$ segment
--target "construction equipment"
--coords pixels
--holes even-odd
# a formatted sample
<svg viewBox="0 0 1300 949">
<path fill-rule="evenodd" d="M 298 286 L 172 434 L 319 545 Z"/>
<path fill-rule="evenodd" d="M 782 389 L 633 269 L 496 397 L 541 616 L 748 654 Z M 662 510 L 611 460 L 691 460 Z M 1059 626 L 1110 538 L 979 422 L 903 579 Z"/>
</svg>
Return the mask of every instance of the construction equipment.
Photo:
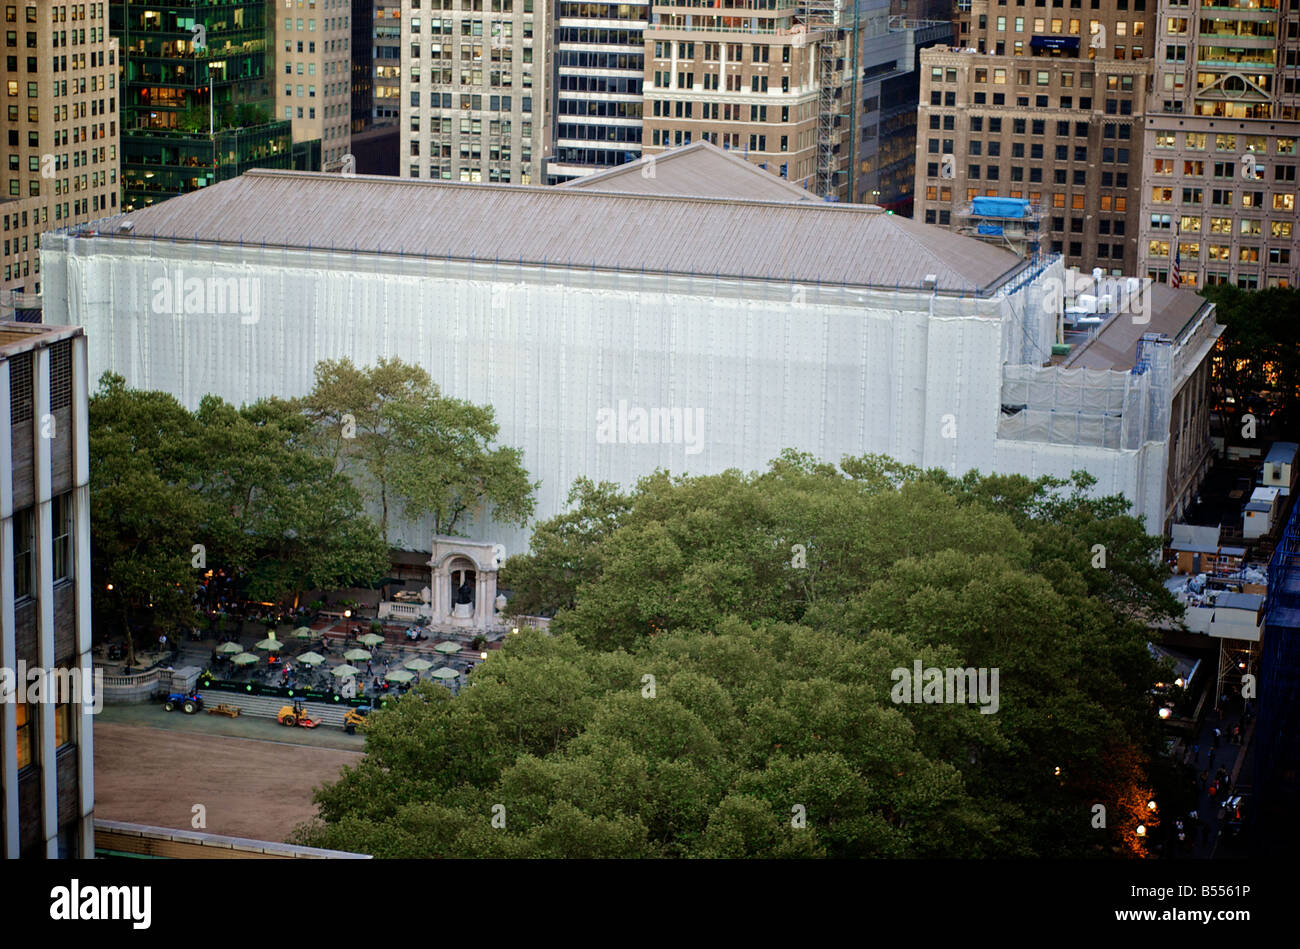
<svg viewBox="0 0 1300 949">
<path fill-rule="evenodd" d="M 282 706 L 276 718 L 280 724 L 289 727 L 295 727 L 313 728 L 319 725 L 321 721 L 310 718 L 304 707 L 303 703 L 296 701 L 291 705 Z"/>
<path fill-rule="evenodd" d="M 344 731 L 348 734 L 355 734 L 358 727 L 363 729 L 369 724 L 368 715 L 371 710 L 371 706 L 364 705 L 349 709 L 345 715 L 343 726 Z"/>
<path fill-rule="evenodd" d="M 233 718 L 240 715 L 241 709 L 237 706 L 228 705 L 223 703 L 213 707 L 209 707 L 205 710 L 208 714 L 221 715 Z"/>
<path fill-rule="evenodd" d="M 170 712 L 179 707 L 187 714 L 195 714 L 203 705 L 203 700 L 201 695 L 197 693 L 169 693 L 163 706 L 165 711 Z"/>
</svg>

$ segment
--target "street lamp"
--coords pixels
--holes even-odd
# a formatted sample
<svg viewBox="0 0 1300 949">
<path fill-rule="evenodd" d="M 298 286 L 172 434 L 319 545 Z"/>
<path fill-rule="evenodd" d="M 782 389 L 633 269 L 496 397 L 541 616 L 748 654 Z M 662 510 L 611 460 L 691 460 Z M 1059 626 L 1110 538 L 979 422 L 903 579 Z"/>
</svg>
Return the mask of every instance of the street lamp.
<svg viewBox="0 0 1300 949">
<path fill-rule="evenodd" d="M 343 613 L 345 619 L 350 619 L 352 615 L 351 609 L 345 609 L 344 614 Z"/>
<path fill-rule="evenodd" d="M 1146 833 L 1146 829 L 1144 825 L 1138 825 L 1135 832 L 1137 836 L 1141 837 L 1145 837 Z"/>
</svg>

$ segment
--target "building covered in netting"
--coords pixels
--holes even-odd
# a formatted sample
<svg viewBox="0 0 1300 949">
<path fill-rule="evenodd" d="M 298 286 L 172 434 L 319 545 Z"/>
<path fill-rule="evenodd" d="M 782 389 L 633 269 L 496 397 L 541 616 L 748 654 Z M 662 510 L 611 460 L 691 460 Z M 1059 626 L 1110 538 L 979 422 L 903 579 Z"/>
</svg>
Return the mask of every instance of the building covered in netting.
<svg viewBox="0 0 1300 949">
<path fill-rule="evenodd" d="M 1024 260 L 1004 250 L 868 206 L 836 205 L 773 194 L 764 181 L 727 167 L 744 160 L 698 150 L 697 173 L 678 168 L 673 189 L 642 167 L 599 189 L 464 184 L 262 170 L 88 228 L 49 234 L 43 245 L 45 319 L 86 327 L 92 380 L 111 369 L 133 386 L 169 391 L 192 408 L 209 392 L 234 402 L 306 394 L 318 360 L 346 356 L 363 365 L 387 355 L 423 365 L 445 394 L 494 407 L 502 444 L 518 446 L 539 489 L 537 517 L 556 515 L 578 476 L 630 485 L 657 468 L 693 474 L 760 469 L 787 447 L 830 460 L 874 451 L 926 468 L 1066 476 L 1082 468 L 1098 477 L 1097 492 L 1127 494 L 1151 531 L 1162 531 L 1186 477 L 1171 475 L 1170 458 L 1203 435 L 1176 400 L 1191 381 L 1199 388 L 1216 329 L 1211 308 L 1190 293 L 1150 293 L 1148 319 L 1121 313 L 1063 366 L 1051 366 L 1066 272 L 1057 256 Z M 528 533 L 483 522 L 471 531 L 519 550 Z M 408 524 L 395 537 L 416 550 L 427 546 L 429 525 Z"/>
</svg>

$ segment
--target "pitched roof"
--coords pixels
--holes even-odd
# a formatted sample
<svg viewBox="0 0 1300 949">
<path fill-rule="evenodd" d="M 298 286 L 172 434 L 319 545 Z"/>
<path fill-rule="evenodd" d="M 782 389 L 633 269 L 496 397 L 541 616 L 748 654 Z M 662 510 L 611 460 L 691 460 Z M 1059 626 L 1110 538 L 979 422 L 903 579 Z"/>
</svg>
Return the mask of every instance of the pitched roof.
<svg viewBox="0 0 1300 949">
<path fill-rule="evenodd" d="M 863 205 L 613 193 L 587 188 L 455 183 L 385 177 L 255 169 L 236 178 L 74 231 L 124 239 L 259 245 L 422 256 L 437 259 L 491 261 L 666 274 L 727 277 L 878 288 L 921 288 L 927 275 L 934 274 L 940 292 L 972 293 L 978 288 L 995 288 L 1028 265 L 1021 258 L 985 243 Z"/>
<path fill-rule="evenodd" d="M 1075 349 L 1062 364 L 1068 368 L 1127 370 L 1135 366 L 1137 343 L 1145 333 L 1155 333 L 1174 338 L 1210 303 L 1191 291 L 1170 288 L 1167 284 L 1153 282 L 1146 285 L 1138 299 L 1146 309 L 1135 319 L 1131 313 L 1122 312 L 1109 319 L 1092 338 Z"/>
<path fill-rule="evenodd" d="M 634 194 L 650 194 L 780 201 L 819 201 L 817 196 L 729 150 L 723 150 L 705 140 L 692 143 L 564 183 L 560 187 Z"/>
</svg>

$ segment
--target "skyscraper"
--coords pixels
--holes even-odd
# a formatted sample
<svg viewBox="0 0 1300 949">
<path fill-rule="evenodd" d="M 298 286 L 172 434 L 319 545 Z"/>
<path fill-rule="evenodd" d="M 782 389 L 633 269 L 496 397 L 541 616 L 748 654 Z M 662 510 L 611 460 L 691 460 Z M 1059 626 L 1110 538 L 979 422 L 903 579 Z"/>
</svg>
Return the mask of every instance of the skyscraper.
<svg viewBox="0 0 1300 949">
<path fill-rule="evenodd" d="M 619 3 L 582 0 L 557 0 L 555 19 L 556 126 L 553 151 L 547 165 L 547 183 L 558 183 L 637 159 L 642 153 L 642 90 L 645 56 L 644 33 L 649 17 L 649 2 Z"/>
<path fill-rule="evenodd" d="M 1184 286 L 1229 283 L 1245 288 L 1296 285 L 1300 252 L 1296 212 L 1300 87 L 1300 2 L 1293 0 L 1165 0 L 1159 6 L 1154 88 L 1143 134 L 1139 271 L 1164 281 L 1177 254 Z"/>
<path fill-rule="evenodd" d="M 321 141 L 321 163 L 335 162 L 349 152 L 352 119 L 351 58 L 352 37 L 351 0 L 308 0 L 306 18 L 287 15 L 297 9 L 282 0 L 271 22 L 274 44 L 276 106 L 278 118 L 291 122 L 293 142 Z"/>
<path fill-rule="evenodd" d="M 980 227 L 971 205 L 975 197 L 1001 197 L 1027 200 L 1041 224 L 1040 250 L 1063 254 L 1068 266 L 1132 274 L 1137 271 L 1141 174 L 1138 168 L 1154 48 L 1155 0 L 1049 0 L 973 0 L 963 7 L 957 49 L 932 48 L 922 52 L 916 171 L 916 215 L 922 220 L 976 235 Z"/>
<path fill-rule="evenodd" d="M 37 294 L 40 289 L 39 239 L 43 230 L 82 223 L 118 210 L 119 139 L 117 41 L 109 36 L 105 3 L 69 4 L 32 0 L 22 5 L 7 5 L 4 77 L 8 97 L 2 123 L 7 158 L 7 183 L 0 197 L 0 215 L 3 219 L 4 271 L 0 290 Z"/>
<path fill-rule="evenodd" d="M 400 79 L 401 94 L 402 176 L 474 182 L 543 183 L 542 166 L 548 150 L 550 119 L 550 69 L 551 5 L 540 0 L 403 0 L 401 11 L 403 70 Z"/>
<path fill-rule="evenodd" d="M 322 0 L 292 0 L 292 8 L 257 0 L 239 0 L 219 7 L 193 0 L 177 0 L 161 6 L 141 0 L 115 0 L 111 4 L 112 35 L 118 38 L 123 65 L 122 114 L 122 150 L 123 204 L 127 209 L 144 206 L 236 176 L 253 167 L 293 168 L 298 167 L 319 167 L 319 144 L 304 143 L 295 150 L 291 122 L 275 118 L 276 94 L 272 86 L 269 15 L 292 19 L 296 32 L 314 33 Z"/>
</svg>

